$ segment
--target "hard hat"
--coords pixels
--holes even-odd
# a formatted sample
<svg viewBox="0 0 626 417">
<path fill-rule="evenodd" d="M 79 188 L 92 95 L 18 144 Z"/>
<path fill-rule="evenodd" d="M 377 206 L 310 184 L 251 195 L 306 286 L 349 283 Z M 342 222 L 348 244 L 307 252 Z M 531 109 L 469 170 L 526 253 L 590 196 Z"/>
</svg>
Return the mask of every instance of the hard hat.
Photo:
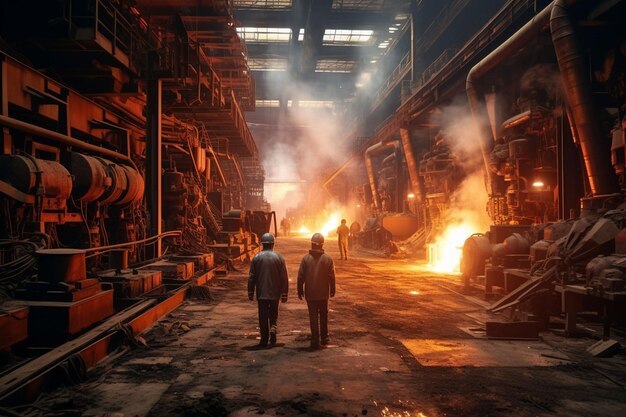
<svg viewBox="0 0 626 417">
<path fill-rule="evenodd" d="M 274 244 L 275 243 L 275 239 L 272 233 L 264 233 L 261 237 L 261 243 L 264 245 Z"/>
<path fill-rule="evenodd" d="M 320 246 L 324 244 L 324 236 L 320 233 L 316 233 L 312 236 L 311 241 L 312 242 L 310 243 L 315 244 Z"/>
</svg>

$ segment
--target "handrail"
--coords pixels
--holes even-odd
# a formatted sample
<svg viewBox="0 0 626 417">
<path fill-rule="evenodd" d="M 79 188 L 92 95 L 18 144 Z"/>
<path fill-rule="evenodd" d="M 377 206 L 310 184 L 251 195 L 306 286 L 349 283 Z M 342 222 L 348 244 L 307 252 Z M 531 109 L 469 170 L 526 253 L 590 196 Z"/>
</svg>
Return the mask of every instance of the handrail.
<svg viewBox="0 0 626 417">
<path fill-rule="evenodd" d="M 0 115 L 0 125 L 15 129 L 34 135 L 57 141 L 64 144 L 81 148 L 87 151 L 97 153 L 111 158 L 120 161 L 120 160 L 130 164 L 138 172 L 140 172 L 133 160 L 125 155 L 107 148 L 105 148 L 90 144 L 69 136 L 53 131 L 16 119 L 2 115 Z"/>
</svg>

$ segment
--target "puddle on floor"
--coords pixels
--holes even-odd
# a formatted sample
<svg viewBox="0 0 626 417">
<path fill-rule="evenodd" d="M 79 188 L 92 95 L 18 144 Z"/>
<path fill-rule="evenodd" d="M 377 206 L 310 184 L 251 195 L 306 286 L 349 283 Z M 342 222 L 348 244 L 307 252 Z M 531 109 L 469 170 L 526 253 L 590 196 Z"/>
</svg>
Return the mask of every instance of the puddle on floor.
<svg viewBox="0 0 626 417">
<path fill-rule="evenodd" d="M 568 358 L 562 352 L 558 352 L 542 342 L 512 341 L 436 339 L 406 339 L 401 341 L 421 365 L 428 366 L 458 367 L 465 366 L 483 367 L 552 366 L 563 364 L 562 360 L 553 357 L 559 357 Z"/>
</svg>

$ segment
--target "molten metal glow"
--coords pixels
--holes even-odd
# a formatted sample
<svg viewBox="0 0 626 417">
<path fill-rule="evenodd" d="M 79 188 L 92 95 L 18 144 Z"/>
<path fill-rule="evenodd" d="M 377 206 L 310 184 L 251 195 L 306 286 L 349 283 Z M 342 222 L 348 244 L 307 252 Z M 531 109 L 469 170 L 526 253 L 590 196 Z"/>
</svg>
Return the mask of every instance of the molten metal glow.
<svg viewBox="0 0 626 417">
<path fill-rule="evenodd" d="M 460 265 L 461 253 L 464 242 L 470 235 L 479 231 L 478 227 L 468 223 L 453 225 L 448 226 L 440 236 L 434 242 L 428 246 L 428 252 L 429 270 L 442 273 L 456 273 L 460 272 Z"/>
<path fill-rule="evenodd" d="M 329 218 L 323 225 L 320 229 L 319 232 L 326 237 L 328 237 L 330 233 L 335 231 L 340 224 L 341 218 L 341 214 L 338 212 L 333 212 Z"/>
<path fill-rule="evenodd" d="M 307 227 L 303 226 L 299 228 L 297 231 L 297 233 L 310 234 L 311 232 Z"/>
</svg>

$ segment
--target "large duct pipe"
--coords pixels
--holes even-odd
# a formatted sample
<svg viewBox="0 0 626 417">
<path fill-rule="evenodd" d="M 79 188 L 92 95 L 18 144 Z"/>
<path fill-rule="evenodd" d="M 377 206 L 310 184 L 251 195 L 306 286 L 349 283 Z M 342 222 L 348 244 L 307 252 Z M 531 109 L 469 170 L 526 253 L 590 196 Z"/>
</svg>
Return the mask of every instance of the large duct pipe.
<svg viewBox="0 0 626 417">
<path fill-rule="evenodd" d="M 379 209 L 381 208 L 381 204 L 380 199 L 378 195 L 372 159 L 372 155 L 379 153 L 385 150 L 394 148 L 396 152 L 399 147 L 399 141 L 395 141 L 385 142 L 381 142 L 374 145 L 370 147 L 365 151 L 364 156 L 366 168 L 371 189 L 372 193 L 372 200 L 376 208 Z"/>
<path fill-rule="evenodd" d="M 572 1 L 556 0 L 551 12 L 550 27 L 556 55 L 563 81 L 565 95 L 572 117 L 571 123 L 575 126 L 589 182 L 591 192 L 593 196 L 613 193 L 618 191 L 617 182 L 610 159 L 610 149 L 601 145 L 605 141 L 601 120 L 595 107 L 595 102 L 589 78 L 587 63 L 577 39 L 575 29 L 571 18 L 569 14 Z"/>
<path fill-rule="evenodd" d="M 479 136 L 481 151 L 483 156 L 484 168 L 488 176 L 487 191 L 493 195 L 497 177 L 489 168 L 489 160 L 494 138 L 488 128 L 489 121 L 486 115 L 485 103 L 481 98 L 476 85 L 477 81 L 520 49 L 526 46 L 540 33 L 548 28 L 552 4 L 545 8 L 508 39 L 471 69 L 466 80 L 466 91 L 470 108 L 474 119 Z"/>
<path fill-rule="evenodd" d="M 414 193 L 418 202 L 423 200 L 421 185 L 420 186 L 418 169 L 416 159 L 412 149 L 410 130 L 401 127 L 400 132 L 403 149 L 408 169 L 412 192 Z"/>
</svg>

